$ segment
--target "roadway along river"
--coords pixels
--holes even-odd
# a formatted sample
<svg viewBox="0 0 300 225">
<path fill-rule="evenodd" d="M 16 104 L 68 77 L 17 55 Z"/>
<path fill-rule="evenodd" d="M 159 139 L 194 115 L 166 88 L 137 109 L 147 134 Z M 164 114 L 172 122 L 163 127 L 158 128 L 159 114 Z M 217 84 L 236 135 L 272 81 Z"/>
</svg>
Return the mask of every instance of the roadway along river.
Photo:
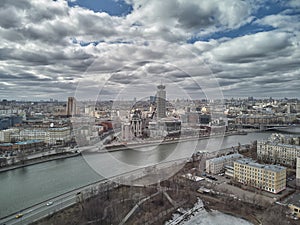
<svg viewBox="0 0 300 225">
<path fill-rule="evenodd" d="M 30 206 L 84 185 L 103 179 L 103 177 L 97 173 L 87 164 L 85 159 L 90 156 L 84 157 L 77 157 L 43 163 L 5 172 L 0 173 L 0 218 L 9 214 L 13 213 Z M 186 156 L 185 152 L 189 150 L 189 152 L 192 145 L 189 141 L 176 146 L 181 150 L 169 157 L 174 151 L 169 149 L 177 145 L 175 144 L 163 145 L 151 151 L 140 151 L 130 150 L 107 153 L 101 153 L 97 159 L 97 164 L 102 174 L 106 176 L 113 176 L 125 172 L 132 167 L 122 168 L 122 167 L 115 168 L 114 164 L 110 162 L 111 156 L 124 164 L 132 165 L 133 169 L 136 166 L 146 165 L 158 163 L 165 159 L 174 159 Z M 265 132 L 263 133 L 250 133 L 247 135 L 237 135 L 225 137 L 223 142 L 221 138 L 211 139 L 208 148 L 207 146 L 208 140 L 203 140 L 199 141 L 196 150 L 226 148 L 239 145 L 238 144 L 247 144 L 255 140 L 267 139 L 271 133 Z"/>
</svg>

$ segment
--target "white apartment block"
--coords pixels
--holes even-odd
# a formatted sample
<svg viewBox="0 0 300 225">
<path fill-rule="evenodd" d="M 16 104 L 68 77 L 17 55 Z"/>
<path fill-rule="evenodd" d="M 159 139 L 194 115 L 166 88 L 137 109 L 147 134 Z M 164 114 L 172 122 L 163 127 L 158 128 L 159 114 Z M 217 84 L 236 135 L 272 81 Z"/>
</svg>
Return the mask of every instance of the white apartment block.
<svg viewBox="0 0 300 225">
<path fill-rule="evenodd" d="M 49 136 L 48 142 L 45 143 L 52 144 L 63 144 L 70 141 L 71 139 L 71 128 L 69 127 L 59 127 L 55 128 L 49 128 L 48 131 L 48 138 Z"/>
<path fill-rule="evenodd" d="M 224 156 L 215 158 L 214 158 L 207 160 L 206 161 L 206 173 L 217 174 L 225 171 L 225 166 L 229 166 L 234 164 L 233 163 L 235 160 L 243 158 L 244 157 L 240 154 L 232 154 Z"/>
<path fill-rule="evenodd" d="M 249 159 L 240 159 L 234 162 L 234 178 L 237 182 L 254 187 L 258 189 L 274 193 L 278 193 L 286 188 L 286 168 L 282 166 L 274 165 L 267 165 L 259 164 Z"/>
<path fill-rule="evenodd" d="M 132 138 L 132 134 L 130 130 L 130 122 L 128 121 L 126 122 L 122 122 L 121 129 L 121 139 L 125 141 L 127 140 L 131 140 Z"/>
<path fill-rule="evenodd" d="M 41 140 L 45 142 L 47 144 L 53 145 L 54 144 L 62 144 L 67 142 L 71 140 L 71 128 L 69 127 L 60 127 L 58 128 L 46 128 L 36 129 L 38 128 L 32 129 L 25 129 L 20 131 L 19 138 L 21 140 Z"/>
<path fill-rule="evenodd" d="M 9 128 L 11 129 L 1 130 L 0 133 L 0 142 L 4 142 L 7 143 L 12 142 L 14 134 L 18 134 L 19 133 L 19 129 L 15 128 Z"/>
<path fill-rule="evenodd" d="M 297 157 L 296 170 L 296 186 L 299 187 L 300 187 L 300 157 Z"/>
<path fill-rule="evenodd" d="M 295 167 L 296 163 L 296 159 L 300 154 L 300 146 L 292 145 L 285 144 L 268 141 L 264 141 L 262 142 L 258 142 L 257 147 L 257 158 L 267 163 L 281 164 L 293 167 Z"/>
</svg>

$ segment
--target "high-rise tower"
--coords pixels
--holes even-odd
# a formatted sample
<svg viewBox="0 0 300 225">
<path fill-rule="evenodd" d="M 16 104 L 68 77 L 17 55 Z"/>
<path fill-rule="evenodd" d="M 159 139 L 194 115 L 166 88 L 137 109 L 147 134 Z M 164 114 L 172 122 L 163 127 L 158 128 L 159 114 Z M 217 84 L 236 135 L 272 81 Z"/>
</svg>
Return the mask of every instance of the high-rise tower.
<svg viewBox="0 0 300 225">
<path fill-rule="evenodd" d="M 66 111 L 67 116 L 72 116 L 76 114 L 76 99 L 73 97 L 68 97 L 68 99 Z"/>
<path fill-rule="evenodd" d="M 166 95 L 165 86 L 161 84 L 156 87 L 158 88 L 156 96 L 157 112 L 157 118 L 162 118 L 166 117 Z"/>
</svg>

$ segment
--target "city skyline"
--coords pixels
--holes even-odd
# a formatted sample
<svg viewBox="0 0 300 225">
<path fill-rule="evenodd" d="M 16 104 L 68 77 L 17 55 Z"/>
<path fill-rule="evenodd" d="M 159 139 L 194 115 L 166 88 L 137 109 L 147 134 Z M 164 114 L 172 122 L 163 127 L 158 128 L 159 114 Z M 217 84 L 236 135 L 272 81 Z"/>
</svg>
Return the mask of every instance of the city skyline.
<svg viewBox="0 0 300 225">
<path fill-rule="evenodd" d="M 222 92 L 224 98 L 253 96 L 257 98 L 288 98 L 299 97 L 299 70 L 300 66 L 299 33 L 299 1 L 272 1 L 268 3 L 258 0 L 239 1 L 229 0 L 224 2 L 216 1 L 151 1 L 132 0 L 120 1 L 109 0 L 105 1 L 64 0 L 52 1 L 35 1 L 23 0 L 18 2 L 1 1 L 0 5 L 3 10 L 1 22 L 0 36 L 1 40 L 0 99 L 37 100 L 53 98 L 63 100 L 70 96 L 80 95 L 89 91 L 102 90 L 101 99 L 115 99 L 120 90 L 133 86 L 139 95 L 153 82 L 152 76 L 162 77 L 164 82 L 169 81 L 189 96 L 199 96 L 206 93 L 209 85 L 202 87 L 203 83 L 210 79 L 214 80 L 215 84 L 212 89 L 217 89 Z M 78 89 L 83 84 L 84 88 Z M 171 88 L 168 93 L 172 94 Z"/>
</svg>

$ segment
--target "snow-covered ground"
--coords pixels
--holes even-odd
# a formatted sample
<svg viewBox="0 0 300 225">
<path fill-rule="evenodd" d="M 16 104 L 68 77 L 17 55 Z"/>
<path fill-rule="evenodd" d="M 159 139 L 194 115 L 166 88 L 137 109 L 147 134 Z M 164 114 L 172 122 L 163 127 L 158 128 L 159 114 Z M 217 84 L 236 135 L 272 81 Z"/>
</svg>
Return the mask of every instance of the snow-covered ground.
<svg viewBox="0 0 300 225">
<path fill-rule="evenodd" d="M 217 211 L 209 212 L 209 213 L 204 210 L 202 210 L 193 217 L 188 221 L 181 223 L 184 225 L 251 225 L 253 224 L 247 221 L 236 217 L 221 213 L 222 212 Z"/>
<path fill-rule="evenodd" d="M 194 206 L 194 207 L 188 210 L 181 209 L 181 208 L 177 210 L 177 212 L 173 214 L 172 219 L 166 222 L 165 225 L 253 225 L 253 224 L 245 220 L 229 215 L 213 210 L 215 211 L 207 212 L 203 207 L 203 203 L 201 199 L 198 199 L 198 201 Z"/>
</svg>

